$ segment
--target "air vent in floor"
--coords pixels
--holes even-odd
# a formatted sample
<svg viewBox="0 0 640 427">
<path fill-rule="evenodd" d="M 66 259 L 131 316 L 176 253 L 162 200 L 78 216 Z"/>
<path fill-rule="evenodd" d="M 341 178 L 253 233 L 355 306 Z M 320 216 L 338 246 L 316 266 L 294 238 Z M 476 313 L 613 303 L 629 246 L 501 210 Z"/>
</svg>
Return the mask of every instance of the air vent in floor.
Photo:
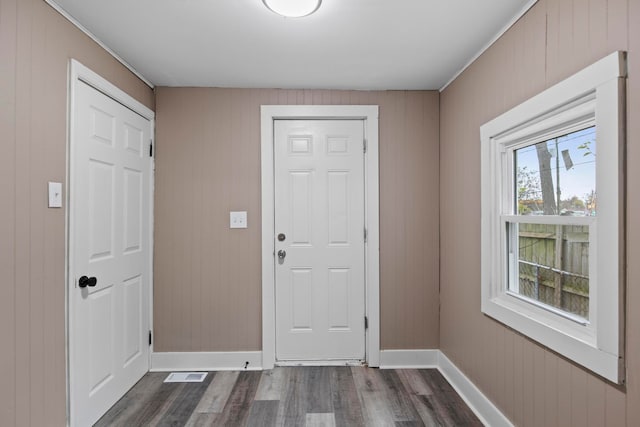
<svg viewBox="0 0 640 427">
<path fill-rule="evenodd" d="M 164 381 L 165 383 L 176 382 L 203 382 L 207 375 L 207 373 L 197 372 L 172 372 Z"/>
</svg>

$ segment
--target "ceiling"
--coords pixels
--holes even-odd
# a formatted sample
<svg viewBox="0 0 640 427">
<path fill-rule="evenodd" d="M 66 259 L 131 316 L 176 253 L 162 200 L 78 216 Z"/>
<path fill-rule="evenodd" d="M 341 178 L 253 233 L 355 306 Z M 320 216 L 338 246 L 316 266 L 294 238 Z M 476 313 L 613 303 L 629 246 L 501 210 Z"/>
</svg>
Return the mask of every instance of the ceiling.
<svg viewBox="0 0 640 427">
<path fill-rule="evenodd" d="M 441 89 L 527 9 L 535 0 L 324 0 L 316 14 L 302 18 L 283 18 L 268 10 L 260 0 L 48 0 L 54 2 L 153 85 L 166 86 L 356 89 Z"/>
</svg>

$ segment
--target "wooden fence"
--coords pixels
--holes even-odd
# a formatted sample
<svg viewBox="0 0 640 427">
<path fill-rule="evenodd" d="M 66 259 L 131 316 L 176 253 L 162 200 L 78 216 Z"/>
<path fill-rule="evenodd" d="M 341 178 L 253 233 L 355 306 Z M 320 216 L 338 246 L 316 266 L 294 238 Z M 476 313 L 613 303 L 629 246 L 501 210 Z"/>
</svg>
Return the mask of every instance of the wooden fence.
<svg viewBox="0 0 640 427">
<path fill-rule="evenodd" d="M 519 290 L 521 294 L 552 306 L 588 319 L 589 315 L 589 297 L 588 226 L 571 226 L 528 224 L 519 224 Z"/>
</svg>

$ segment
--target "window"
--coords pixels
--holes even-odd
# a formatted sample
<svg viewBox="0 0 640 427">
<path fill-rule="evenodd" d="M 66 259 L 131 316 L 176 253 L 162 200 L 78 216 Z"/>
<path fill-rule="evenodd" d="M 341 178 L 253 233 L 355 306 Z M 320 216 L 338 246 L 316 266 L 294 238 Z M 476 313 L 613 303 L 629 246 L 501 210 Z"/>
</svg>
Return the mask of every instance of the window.
<svg viewBox="0 0 640 427">
<path fill-rule="evenodd" d="M 482 312 L 618 384 L 624 381 L 623 345 L 624 213 L 624 155 L 624 93 L 625 57 L 622 52 L 616 52 L 491 121 L 481 127 L 482 177 Z"/>
<path fill-rule="evenodd" d="M 506 187 L 507 195 L 512 195 L 514 204 L 512 217 L 504 220 L 507 229 L 508 283 L 508 291 L 516 296 L 578 322 L 586 323 L 589 318 L 589 256 L 590 230 L 595 223 L 597 211 L 596 174 L 596 127 L 589 122 L 586 128 L 574 131 L 546 140 L 508 149 L 508 167 L 515 171 L 511 185 Z M 544 217 L 543 223 L 535 222 L 540 217 Z"/>
</svg>

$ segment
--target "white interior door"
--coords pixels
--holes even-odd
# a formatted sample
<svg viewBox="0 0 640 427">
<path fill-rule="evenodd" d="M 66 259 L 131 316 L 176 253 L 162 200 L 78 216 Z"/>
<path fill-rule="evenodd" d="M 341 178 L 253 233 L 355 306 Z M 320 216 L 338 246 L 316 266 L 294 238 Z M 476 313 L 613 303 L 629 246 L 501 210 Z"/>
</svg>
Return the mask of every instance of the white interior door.
<svg viewBox="0 0 640 427">
<path fill-rule="evenodd" d="M 70 238 L 70 397 L 71 423 L 76 426 L 89 426 L 98 419 L 149 370 L 149 329 L 150 255 L 150 185 L 151 163 L 149 152 L 151 125 L 149 121 L 81 81 L 75 80 L 74 121 L 71 147 Z"/>
<path fill-rule="evenodd" d="M 364 235 L 365 219 L 364 156 L 364 122 L 360 120 L 274 120 L 275 199 L 276 357 L 278 361 L 365 360 L 365 258 Z"/>
</svg>

